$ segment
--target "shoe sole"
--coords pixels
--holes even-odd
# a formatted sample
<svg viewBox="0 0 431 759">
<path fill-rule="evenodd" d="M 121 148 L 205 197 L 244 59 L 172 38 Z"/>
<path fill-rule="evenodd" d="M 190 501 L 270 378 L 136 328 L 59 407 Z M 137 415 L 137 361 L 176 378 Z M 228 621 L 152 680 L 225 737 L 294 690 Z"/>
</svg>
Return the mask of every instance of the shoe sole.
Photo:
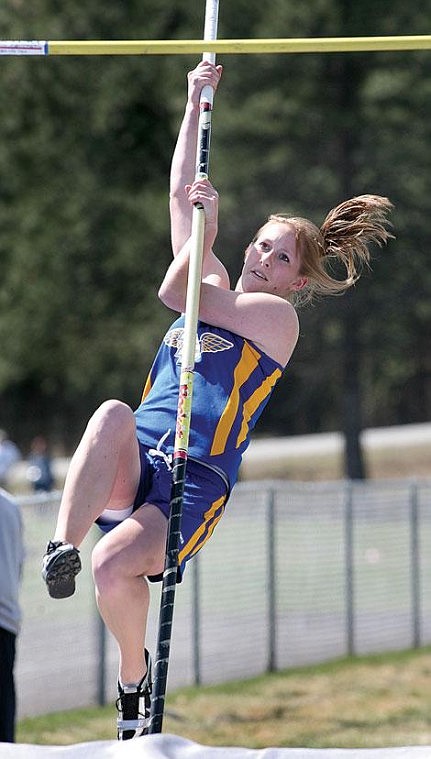
<svg viewBox="0 0 431 759">
<path fill-rule="evenodd" d="M 47 569 L 44 577 L 48 590 L 50 596 L 57 599 L 70 597 L 75 592 L 75 576 L 81 571 L 81 562 L 78 552 L 73 550 L 58 554 L 52 565 Z"/>
</svg>

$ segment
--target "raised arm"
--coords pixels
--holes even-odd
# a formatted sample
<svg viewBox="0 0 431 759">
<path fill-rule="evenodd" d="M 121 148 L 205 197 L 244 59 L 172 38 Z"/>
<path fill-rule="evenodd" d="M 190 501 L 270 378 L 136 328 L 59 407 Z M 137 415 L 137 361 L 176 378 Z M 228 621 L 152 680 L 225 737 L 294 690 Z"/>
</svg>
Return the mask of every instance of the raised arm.
<svg viewBox="0 0 431 759">
<path fill-rule="evenodd" d="M 250 340 L 282 365 L 287 363 L 298 339 L 298 320 L 294 307 L 283 296 L 289 281 L 294 290 L 296 270 L 292 273 L 287 262 L 284 276 L 284 288 L 281 296 L 275 294 L 277 280 L 271 281 L 260 270 L 267 271 L 267 260 L 262 260 L 263 254 L 256 252 L 248 268 L 250 274 L 247 291 L 239 282 L 235 291 L 229 289 L 227 273 L 212 249 L 218 231 L 218 194 L 209 180 L 195 180 L 194 184 L 185 186 L 186 196 L 191 207 L 198 202 L 203 206 L 205 214 L 205 228 L 203 250 L 203 273 L 200 293 L 199 318 L 209 324 L 221 327 Z M 168 268 L 158 294 L 162 302 L 171 309 L 180 312 L 185 311 L 190 248 L 190 238 L 174 258 Z M 280 261 L 290 261 L 285 254 Z"/>
<path fill-rule="evenodd" d="M 172 160 L 170 179 L 170 204 L 171 236 L 173 255 L 176 256 L 189 238 L 191 233 L 192 211 L 185 187 L 192 184 L 195 178 L 200 95 L 204 86 L 209 85 L 216 91 L 223 68 L 202 60 L 195 69 L 188 74 L 188 88 L 187 101 Z"/>
<path fill-rule="evenodd" d="M 185 196 L 190 207 L 192 210 L 194 204 L 199 203 L 204 207 L 205 221 L 203 245 L 202 282 L 206 282 L 218 288 L 230 289 L 229 277 L 223 264 L 216 256 L 213 251 L 213 246 L 218 230 L 218 193 L 208 179 L 196 180 L 190 185 L 186 184 L 184 190 Z M 184 311 L 191 244 L 190 236 L 174 258 L 169 266 L 159 290 L 159 296 L 163 303 L 174 310 Z"/>
</svg>

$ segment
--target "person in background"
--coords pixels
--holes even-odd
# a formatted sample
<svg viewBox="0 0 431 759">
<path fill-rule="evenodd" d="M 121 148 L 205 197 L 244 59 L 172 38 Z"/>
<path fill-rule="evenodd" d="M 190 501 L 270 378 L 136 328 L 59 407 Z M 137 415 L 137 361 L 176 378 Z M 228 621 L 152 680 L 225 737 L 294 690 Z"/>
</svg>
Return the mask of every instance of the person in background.
<svg viewBox="0 0 431 759">
<path fill-rule="evenodd" d="M 47 441 L 43 436 L 39 435 L 32 440 L 30 452 L 28 459 L 27 479 L 30 481 L 32 487 L 35 492 L 47 492 L 51 491 L 54 485 L 54 478 L 52 468 L 51 457 L 49 453 Z"/>
<path fill-rule="evenodd" d="M 11 469 L 17 462 L 21 460 L 21 454 L 17 445 L 9 439 L 7 434 L 4 430 L 0 430 L 0 487 L 6 488 L 8 484 L 8 476 Z"/>
<path fill-rule="evenodd" d="M 21 612 L 19 600 L 19 593 L 24 557 L 23 529 L 20 509 L 16 501 L 4 490 L 0 488 L 0 742 L 14 742 L 15 738 L 16 701 L 14 670 L 16 647 L 16 640 L 19 633 L 21 620 Z"/>
</svg>

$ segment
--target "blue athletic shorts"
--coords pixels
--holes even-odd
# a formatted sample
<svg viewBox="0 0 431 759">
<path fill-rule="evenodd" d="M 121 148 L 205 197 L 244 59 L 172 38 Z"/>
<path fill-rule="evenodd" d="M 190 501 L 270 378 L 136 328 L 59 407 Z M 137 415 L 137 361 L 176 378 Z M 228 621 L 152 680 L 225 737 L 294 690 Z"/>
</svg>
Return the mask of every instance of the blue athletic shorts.
<svg viewBox="0 0 431 759">
<path fill-rule="evenodd" d="M 227 478 L 212 467 L 188 458 L 186 469 L 182 509 L 177 582 L 181 582 L 186 562 L 199 551 L 211 536 L 222 516 L 229 496 L 229 490 Z M 133 507 L 133 512 L 145 503 L 154 505 L 169 519 L 172 481 L 172 471 L 167 457 L 140 443 L 141 477 Z M 97 524 L 105 533 L 116 527 L 118 522 L 105 523 L 97 519 Z M 162 574 L 147 578 L 154 582 L 162 580 Z"/>
</svg>

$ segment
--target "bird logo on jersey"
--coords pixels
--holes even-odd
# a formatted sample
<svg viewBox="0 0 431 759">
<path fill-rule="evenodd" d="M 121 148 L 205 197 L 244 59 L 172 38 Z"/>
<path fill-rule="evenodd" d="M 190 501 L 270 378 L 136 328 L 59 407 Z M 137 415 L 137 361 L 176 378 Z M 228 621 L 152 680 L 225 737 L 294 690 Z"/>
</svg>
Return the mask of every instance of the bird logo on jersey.
<svg viewBox="0 0 431 759">
<path fill-rule="evenodd" d="M 233 347 L 233 343 L 214 333 L 208 332 L 204 332 L 199 339 L 196 335 L 195 356 L 195 361 L 200 361 L 202 357 L 202 353 L 209 352 L 214 353 L 227 350 Z M 177 363 L 181 363 L 182 352 L 184 343 L 184 328 L 176 328 L 168 332 L 164 338 L 164 343 L 169 347 L 176 348 L 175 358 L 177 359 Z"/>
</svg>

